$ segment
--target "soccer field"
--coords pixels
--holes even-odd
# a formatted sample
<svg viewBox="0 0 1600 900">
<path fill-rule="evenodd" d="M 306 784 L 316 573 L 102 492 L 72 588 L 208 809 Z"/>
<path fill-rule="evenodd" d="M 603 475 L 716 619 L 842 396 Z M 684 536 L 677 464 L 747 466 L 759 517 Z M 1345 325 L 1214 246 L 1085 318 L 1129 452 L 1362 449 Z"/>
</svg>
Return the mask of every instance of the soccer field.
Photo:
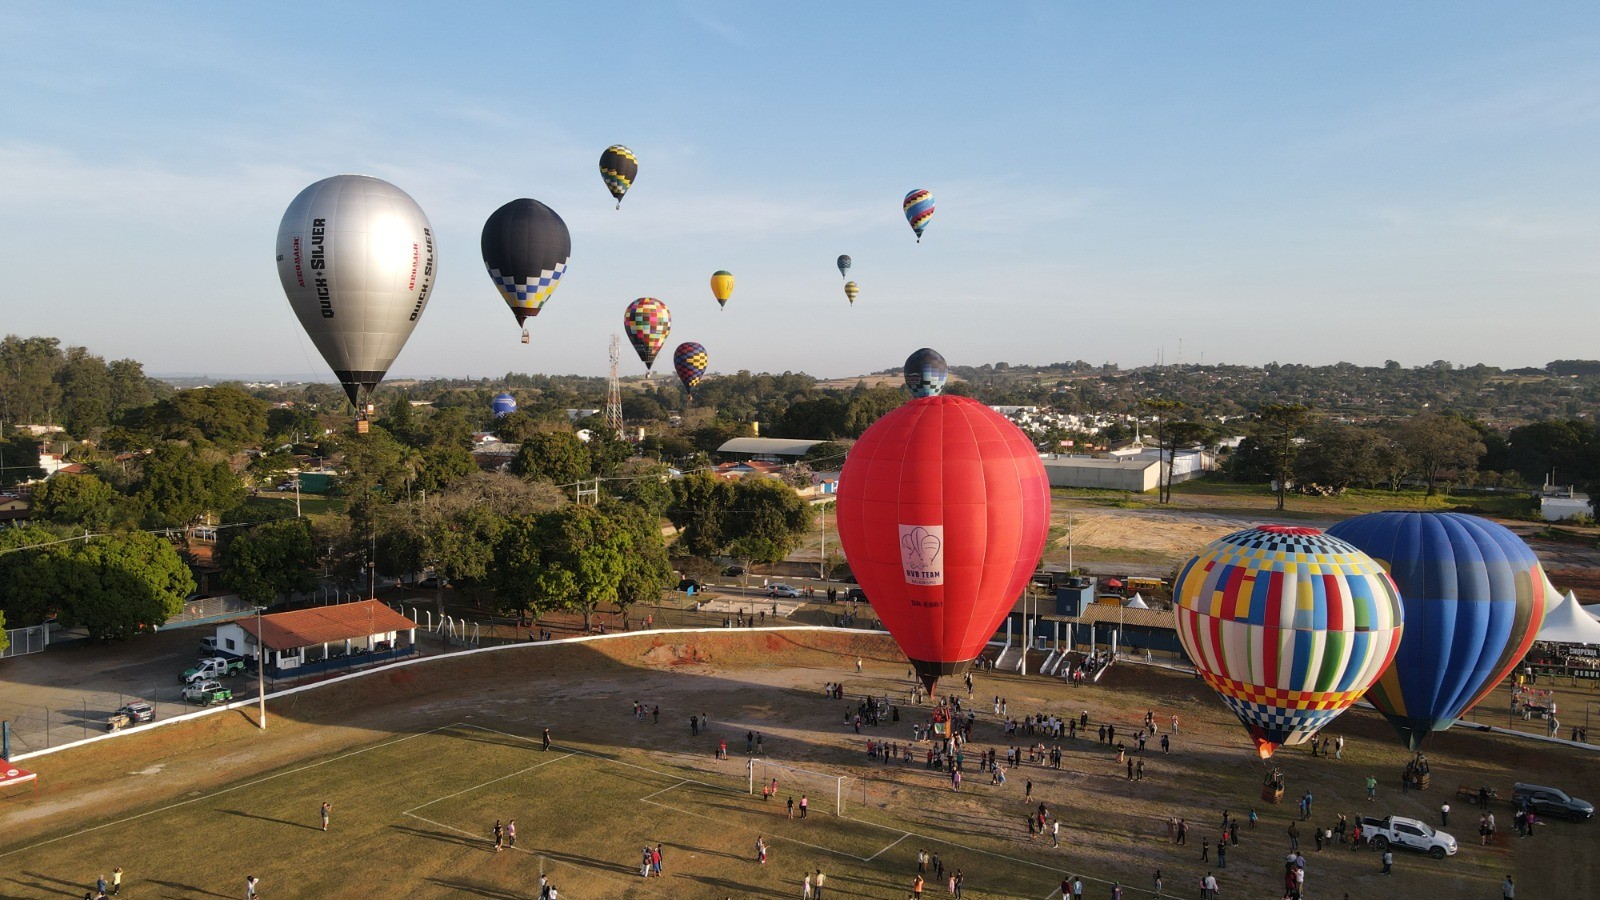
<svg viewBox="0 0 1600 900">
<path fill-rule="evenodd" d="M 543 873 L 568 897 L 719 897 L 798 896 L 804 873 L 823 870 L 832 896 L 907 897 L 918 848 L 939 853 L 948 873 L 962 867 L 967 897 L 1045 897 L 1063 875 L 1047 863 L 1009 856 L 991 839 L 964 837 L 930 823 L 901 822 L 891 806 L 916 800 L 907 789 L 847 781 L 844 815 L 836 815 L 829 780 L 761 766 L 756 771 L 780 778 L 779 794 L 770 801 L 748 792 L 750 772 L 743 758 L 725 761 L 726 776 L 691 766 L 642 765 L 558 744 L 542 751 L 538 738 L 458 722 L 269 774 L 5 854 L 7 890 L 69 895 L 121 864 L 131 894 L 166 896 L 242 896 L 246 875 L 259 876 L 263 897 L 354 896 L 405 887 L 405 896 L 535 897 Z M 642 878 L 638 872 L 641 849 L 662 845 L 664 878 Z M 515 819 L 518 831 L 515 846 L 494 852 L 492 825 Z M 806 793 L 811 802 L 808 817 L 788 816 L 785 798 Z M 321 832 L 319 806 L 326 799 L 333 807 L 330 832 Z M 936 820 L 938 791 L 930 787 L 923 810 Z M 758 835 L 770 848 L 766 865 L 755 861 Z"/>
</svg>

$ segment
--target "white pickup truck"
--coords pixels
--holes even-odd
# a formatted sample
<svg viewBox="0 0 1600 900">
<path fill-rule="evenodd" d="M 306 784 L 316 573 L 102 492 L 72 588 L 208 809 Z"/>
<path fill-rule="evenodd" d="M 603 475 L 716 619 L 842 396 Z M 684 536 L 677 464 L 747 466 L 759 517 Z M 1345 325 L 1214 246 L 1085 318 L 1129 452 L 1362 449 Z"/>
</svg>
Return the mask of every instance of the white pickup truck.
<svg viewBox="0 0 1600 900">
<path fill-rule="evenodd" d="M 183 673 L 182 679 L 184 683 L 191 684 L 200 680 L 230 676 L 242 673 L 245 667 L 243 660 L 220 657 L 213 657 L 200 660 L 195 667 L 190 668 Z"/>
<path fill-rule="evenodd" d="M 1436 831 L 1426 824 L 1418 820 L 1396 816 L 1380 819 L 1362 816 L 1360 823 L 1363 834 L 1370 843 L 1380 851 L 1391 847 L 1424 852 L 1437 859 L 1455 855 L 1458 850 L 1457 840 L 1447 833 Z"/>
</svg>

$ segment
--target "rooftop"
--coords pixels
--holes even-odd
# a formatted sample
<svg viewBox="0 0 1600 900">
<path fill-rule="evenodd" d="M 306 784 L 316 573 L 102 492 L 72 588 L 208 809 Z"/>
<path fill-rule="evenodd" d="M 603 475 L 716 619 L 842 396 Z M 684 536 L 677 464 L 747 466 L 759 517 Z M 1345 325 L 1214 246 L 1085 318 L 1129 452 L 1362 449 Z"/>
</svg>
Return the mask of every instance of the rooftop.
<svg viewBox="0 0 1600 900">
<path fill-rule="evenodd" d="M 278 613 L 261 617 L 261 627 L 264 636 L 258 635 L 256 617 L 241 619 L 236 623 L 269 649 L 280 650 L 337 642 L 378 634 L 415 629 L 417 624 L 378 601 L 370 600 Z"/>
</svg>

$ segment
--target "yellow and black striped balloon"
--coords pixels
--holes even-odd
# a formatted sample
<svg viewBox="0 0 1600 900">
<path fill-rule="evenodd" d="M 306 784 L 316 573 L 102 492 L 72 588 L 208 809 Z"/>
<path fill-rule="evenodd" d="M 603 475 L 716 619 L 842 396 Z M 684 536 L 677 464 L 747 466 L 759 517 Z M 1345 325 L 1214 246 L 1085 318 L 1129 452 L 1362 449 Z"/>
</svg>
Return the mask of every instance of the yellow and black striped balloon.
<svg viewBox="0 0 1600 900">
<path fill-rule="evenodd" d="M 638 164 L 635 154 L 628 148 L 622 145 L 612 145 L 603 152 L 599 162 L 600 172 L 608 190 L 617 201 L 617 207 L 637 176 Z"/>
</svg>

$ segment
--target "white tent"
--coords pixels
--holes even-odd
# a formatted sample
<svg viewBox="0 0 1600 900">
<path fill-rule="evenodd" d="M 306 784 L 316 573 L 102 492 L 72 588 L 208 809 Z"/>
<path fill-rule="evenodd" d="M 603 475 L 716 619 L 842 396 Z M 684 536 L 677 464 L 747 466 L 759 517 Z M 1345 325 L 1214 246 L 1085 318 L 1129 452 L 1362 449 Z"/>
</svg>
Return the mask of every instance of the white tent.
<svg viewBox="0 0 1600 900">
<path fill-rule="evenodd" d="M 1137 593 L 1124 605 L 1128 609 L 1150 609 L 1143 599 L 1141 594 Z"/>
<path fill-rule="evenodd" d="M 1537 636 L 1539 640 L 1558 643 L 1579 644 L 1600 644 L 1600 622 L 1583 611 L 1572 592 L 1568 592 L 1546 615 L 1545 620 Z"/>
<path fill-rule="evenodd" d="M 1600 620 L 1600 604 L 1592 604 L 1581 607 L 1585 612 L 1599 620 Z"/>
</svg>

